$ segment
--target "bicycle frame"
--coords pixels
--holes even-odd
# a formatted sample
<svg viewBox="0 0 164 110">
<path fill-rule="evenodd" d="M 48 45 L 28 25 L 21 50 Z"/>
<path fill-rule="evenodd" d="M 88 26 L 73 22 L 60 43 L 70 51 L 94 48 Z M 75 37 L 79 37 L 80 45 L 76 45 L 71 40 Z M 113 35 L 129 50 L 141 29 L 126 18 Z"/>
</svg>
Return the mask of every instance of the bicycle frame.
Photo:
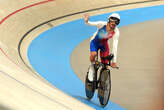
<svg viewBox="0 0 164 110">
<path fill-rule="evenodd" d="M 97 72 L 100 67 L 102 67 L 100 71 L 100 75 L 101 73 L 101 71 L 106 70 L 108 70 L 107 67 L 110 66 L 110 63 L 113 57 L 113 54 L 111 54 L 111 55 L 106 57 L 102 57 L 103 60 L 107 59 L 108 61 L 109 59 L 109 64 L 103 63 L 102 64 L 99 60 L 98 62 L 98 54 L 95 59 L 96 59 L 94 67 L 95 69 L 94 82 L 94 86 L 96 90 L 98 87 L 99 79 L 97 79 Z"/>
</svg>

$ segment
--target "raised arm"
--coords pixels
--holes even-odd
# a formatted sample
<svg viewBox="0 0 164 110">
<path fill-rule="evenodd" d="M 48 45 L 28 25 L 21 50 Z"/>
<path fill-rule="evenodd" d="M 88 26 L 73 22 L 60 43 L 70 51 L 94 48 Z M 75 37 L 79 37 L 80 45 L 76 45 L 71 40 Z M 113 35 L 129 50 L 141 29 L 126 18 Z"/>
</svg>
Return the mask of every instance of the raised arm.
<svg viewBox="0 0 164 110">
<path fill-rule="evenodd" d="M 96 27 L 101 28 L 107 23 L 103 21 L 99 21 L 93 22 L 89 21 L 89 17 L 90 18 L 89 14 L 85 13 L 87 14 L 84 14 L 84 18 L 85 24 L 92 26 L 98 26 Z"/>
</svg>

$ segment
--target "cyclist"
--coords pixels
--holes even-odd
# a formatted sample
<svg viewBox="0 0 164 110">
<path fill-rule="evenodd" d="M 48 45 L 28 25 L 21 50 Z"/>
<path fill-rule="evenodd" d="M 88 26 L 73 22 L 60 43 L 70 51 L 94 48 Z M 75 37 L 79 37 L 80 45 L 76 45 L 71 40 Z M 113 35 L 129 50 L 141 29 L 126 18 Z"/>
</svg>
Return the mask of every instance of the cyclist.
<svg viewBox="0 0 164 110">
<path fill-rule="evenodd" d="M 95 57 L 97 56 L 99 48 L 100 50 L 100 57 L 104 57 L 108 56 L 110 52 L 109 53 L 109 49 L 108 40 L 112 38 L 113 40 L 113 47 L 112 52 L 114 55 L 114 57 L 111 63 L 111 67 L 114 68 L 118 67 L 117 66 L 116 62 L 117 54 L 117 48 L 119 36 L 119 30 L 116 26 L 120 23 L 120 15 L 117 13 L 113 13 L 108 17 L 108 21 L 107 22 L 103 21 L 96 21 L 98 22 L 89 21 L 90 16 L 88 15 L 90 14 L 84 14 L 84 18 L 85 24 L 93 26 L 97 26 L 98 29 L 97 30 L 91 38 L 90 43 L 90 61 L 91 63 L 89 71 L 88 76 L 89 81 L 93 81 L 94 71 L 95 71 L 94 69 Z M 108 60 L 105 60 L 105 61 L 101 58 L 101 62 L 104 63 L 108 63 Z"/>
</svg>

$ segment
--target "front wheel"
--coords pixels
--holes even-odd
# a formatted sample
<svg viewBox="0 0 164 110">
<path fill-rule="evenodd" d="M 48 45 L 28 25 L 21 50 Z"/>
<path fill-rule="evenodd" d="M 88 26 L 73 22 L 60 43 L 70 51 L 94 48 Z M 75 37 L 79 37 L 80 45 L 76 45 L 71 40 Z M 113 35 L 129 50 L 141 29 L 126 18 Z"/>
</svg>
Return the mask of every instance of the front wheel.
<svg viewBox="0 0 164 110">
<path fill-rule="evenodd" d="M 89 100 L 94 96 L 95 88 L 94 87 L 94 83 L 89 81 L 88 76 L 88 71 L 86 76 L 85 83 L 85 88 L 86 96 L 88 99 Z"/>
<path fill-rule="evenodd" d="M 111 89 L 111 83 L 110 70 L 102 70 L 100 74 L 100 80 L 99 78 L 100 83 L 99 81 L 98 94 L 99 100 L 102 107 L 105 107 L 108 103 L 110 97 Z"/>
</svg>

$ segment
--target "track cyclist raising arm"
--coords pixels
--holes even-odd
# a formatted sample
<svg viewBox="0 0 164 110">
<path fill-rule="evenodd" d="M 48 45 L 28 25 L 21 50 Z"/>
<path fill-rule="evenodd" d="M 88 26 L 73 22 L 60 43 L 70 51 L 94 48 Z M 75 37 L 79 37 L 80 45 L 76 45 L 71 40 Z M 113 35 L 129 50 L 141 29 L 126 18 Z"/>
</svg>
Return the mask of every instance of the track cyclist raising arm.
<svg viewBox="0 0 164 110">
<path fill-rule="evenodd" d="M 100 51 L 100 57 L 103 57 L 109 56 L 110 52 L 109 51 L 109 47 L 108 40 L 112 38 L 113 40 L 113 47 L 112 52 L 114 55 L 114 57 L 111 63 L 111 67 L 114 68 L 118 67 L 117 66 L 116 62 L 117 56 L 117 50 L 119 35 L 119 30 L 116 26 L 120 23 L 120 17 L 118 13 L 113 13 L 108 17 L 108 21 L 101 21 L 93 22 L 89 21 L 90 16 L 88 14 L 84 14 L 84 20 L 87 25 L 93 26 L 97 26 L 98 29 L 97 30 L 92 37 L 90 41 L 90 61 L 91 63 L 89 71 L 88 78 L 91 81 L 93 81 L 94 71 L 95 57 L 97 56 L 98 52 L 99 49 Z M 103 61 L 102 58 L 101 58 L 101 62 L 104 63 L 108 63 L 108 60 Z"/>
</svg>

